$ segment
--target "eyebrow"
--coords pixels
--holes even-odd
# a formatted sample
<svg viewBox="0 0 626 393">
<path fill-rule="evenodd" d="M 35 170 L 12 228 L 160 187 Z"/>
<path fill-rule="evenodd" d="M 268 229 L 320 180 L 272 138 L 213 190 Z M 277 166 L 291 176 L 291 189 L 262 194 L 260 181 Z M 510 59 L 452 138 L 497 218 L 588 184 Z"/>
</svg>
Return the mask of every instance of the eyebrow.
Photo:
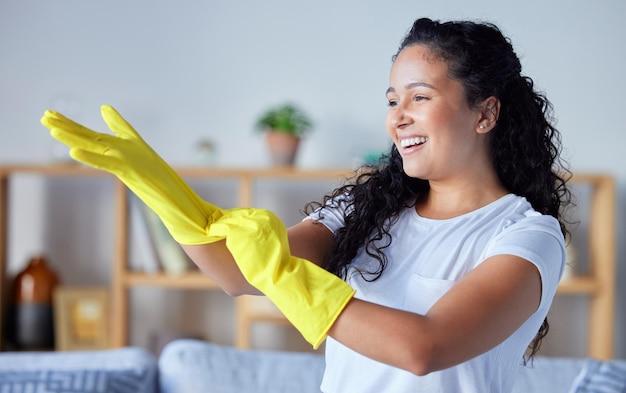
<svg viewBox="0 0 626 393">
<path fill-rule="evenodd" d="M 424 87 L 437 90 L 435 88 L 435 87 L 427 83 L 423 82 L 411 82 L 404 86 L 405 89 L 408 90 L 418 87 Z M 387 94 L 391 93 L 396 91 L 393 87 L 389 87 L 386 91 L 386 95 Z"/>
</svg>

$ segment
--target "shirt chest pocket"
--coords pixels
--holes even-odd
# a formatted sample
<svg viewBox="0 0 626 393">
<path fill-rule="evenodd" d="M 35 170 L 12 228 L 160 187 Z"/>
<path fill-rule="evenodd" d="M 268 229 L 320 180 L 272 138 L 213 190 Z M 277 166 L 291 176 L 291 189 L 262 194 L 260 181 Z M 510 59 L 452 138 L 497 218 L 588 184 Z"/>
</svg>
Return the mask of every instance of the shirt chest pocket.
<svg viewBox="0 0 626 393">
<path fill-rule="evenodd" d="M 449 280 L 435 279 L 417 274 L 413 274 L 410 278 L 406 290 L 403 310 L 425 315 L 428 311 L 456 282 Z"/>
</svg>

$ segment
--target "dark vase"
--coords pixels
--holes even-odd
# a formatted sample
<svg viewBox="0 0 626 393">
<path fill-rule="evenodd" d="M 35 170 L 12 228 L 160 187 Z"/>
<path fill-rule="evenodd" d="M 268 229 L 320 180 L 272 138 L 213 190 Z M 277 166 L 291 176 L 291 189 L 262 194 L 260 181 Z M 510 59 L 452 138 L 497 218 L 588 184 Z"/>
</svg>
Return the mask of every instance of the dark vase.
<svg viewBox="0 0 626 393">
<path fill-rule="evenodd" d="M 53 292 L 59 281 L 57 274 L 49 267 L 44 257 L 38 256 L 31 259 L 26 267 L 15 277 L 13 285 L 14 291 L 14 324 L 13 329 L 14 343 L 18 348 L 30 350 L 41 349 L 54 349 Z"/>
</svg>

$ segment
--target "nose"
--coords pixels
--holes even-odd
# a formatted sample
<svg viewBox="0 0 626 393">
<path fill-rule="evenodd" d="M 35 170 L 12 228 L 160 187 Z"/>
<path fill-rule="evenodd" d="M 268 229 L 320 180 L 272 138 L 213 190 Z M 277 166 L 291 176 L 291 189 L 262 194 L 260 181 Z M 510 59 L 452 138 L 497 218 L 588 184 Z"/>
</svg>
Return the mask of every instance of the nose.
<svg viewBox="0 0 626 393">
<path fill-rule="evenodd" d="M 394 128 L 400 128 L 410 123 L 410 118 L 407 114 L 406 108 L 402 105 L 398 104 L 398 105 L 390 110 L 388 114 L 389 118 L 390 125 Z"/>
</svg>

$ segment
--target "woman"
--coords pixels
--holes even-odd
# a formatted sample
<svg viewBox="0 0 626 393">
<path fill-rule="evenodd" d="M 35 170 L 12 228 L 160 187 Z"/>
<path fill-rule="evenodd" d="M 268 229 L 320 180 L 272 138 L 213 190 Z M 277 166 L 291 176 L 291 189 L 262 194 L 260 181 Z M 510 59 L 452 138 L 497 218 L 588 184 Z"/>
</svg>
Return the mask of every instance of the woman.
<svg viewBox="0 0 626 393">
<path fill-rule="evenodd" d="M 74 159 L 114 173 L 161 217 L 164 223 L 195 263 L 230 295 L 262 293 L 271 299 L 314 347 L 328 337 L 323 392 L 506 392 L 512 389 L 513 380 L 527 348 L 534 356 L 548 327 L 545 319 L 555 293 L 565 260 L 564 237 L 567 233 L 559 212 L 570 198 L 559 157 L 560 138 L 549 117 L 550 103 L 533 89 L 532 80 L 521 75 L 521 65 L 509 42 L 494 25 L 469 22 L 438 22 L 419 18 L 405 38 L 393 60 L 387 97 L 390 105 L 385 125 L 393 143 L 390 153 L 379 165 L 363 170 L 354 183 L 337 189 L 302 222 L 287 231 L 273 214 L 261 209 L 222 210 L 200 199 L 112 108 L 103 106 L 103 117 L 116 136 L 97 133 L 49 110 L 42 120 L 54 137 L 69 145 Z"/>
</svg>

